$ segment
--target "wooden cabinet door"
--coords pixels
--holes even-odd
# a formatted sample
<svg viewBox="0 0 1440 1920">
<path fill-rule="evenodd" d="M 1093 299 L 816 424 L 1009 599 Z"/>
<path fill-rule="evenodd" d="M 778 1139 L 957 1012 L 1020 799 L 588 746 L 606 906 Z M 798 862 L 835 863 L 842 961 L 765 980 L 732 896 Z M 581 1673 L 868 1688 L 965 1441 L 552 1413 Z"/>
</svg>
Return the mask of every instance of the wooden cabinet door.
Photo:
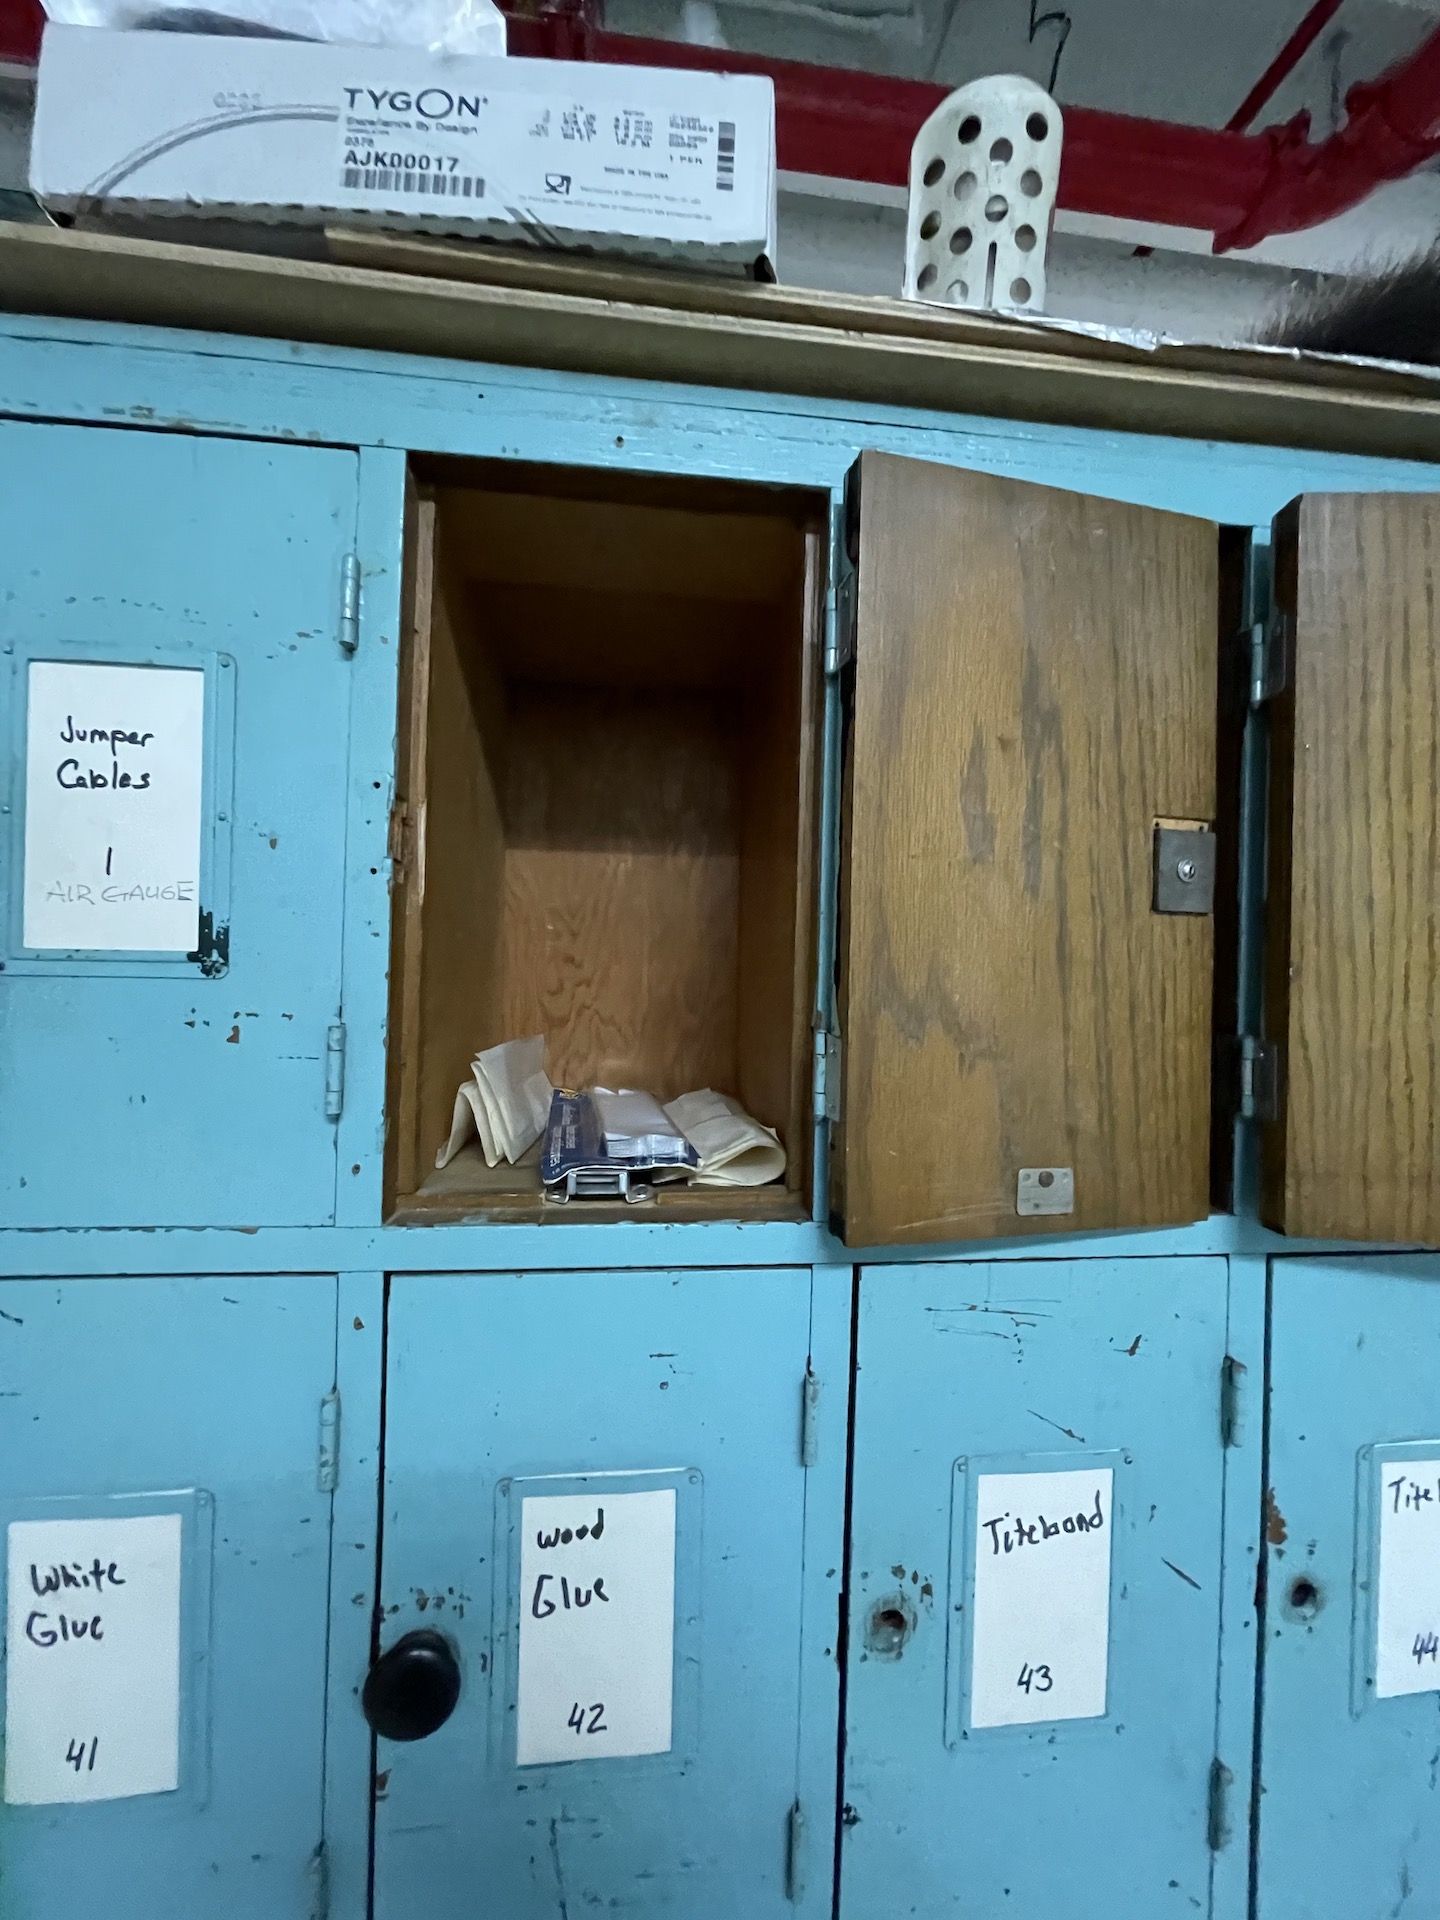
<svg viewBox="0 0 1440 1920">
<path fill-rule="evenodd" d="M 1279 1113 L 1263 1139 L 1262 1218 L 1287 1233 L 1329 1238 L 1432 1243 L 1440 1239 L 1440 1155 L 1436 1139 L 1436 1101 L 1440 1091 L 1440 625 L 1440 495 L 1301 496 L 1277 520 L 1274 536 L 1275 600 L 1289 643 L 1287 682 L 1272 710 L 1265 989 L 1265 1034 L 1278 1050 Z"/>
<path fill-rule="evenodd" d="M 1218 540 L 1213 525 L 1173 514 L 917 461 L 867 452 L 852 472 L 852 557 L 858 566 L 855 671 L 847 745 L 839 977 L 844 1069 L 832 1196 L 848 1244 L 966 1241 L 1015 1233 L 1179 1224 L 1205 1215 L 1208 1202 L 1212 925 L 1207 914 L 1154 911 L 1156 824 L 1207 825 L 1214 816 Z"/>
</svg>

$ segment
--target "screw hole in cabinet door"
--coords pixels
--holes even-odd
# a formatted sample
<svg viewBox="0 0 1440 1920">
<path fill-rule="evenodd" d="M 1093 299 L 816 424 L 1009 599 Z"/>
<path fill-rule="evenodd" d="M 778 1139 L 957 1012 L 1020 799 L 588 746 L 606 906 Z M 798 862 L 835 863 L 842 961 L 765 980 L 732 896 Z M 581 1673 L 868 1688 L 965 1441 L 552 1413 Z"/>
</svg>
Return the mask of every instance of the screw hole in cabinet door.
<svg viewBox="0 0 1440 1920">
<path fill-rule="evenodd" d="M 1310 1621 L 1318 1613 L 1323 1603 L 1322 1591 L 1315 1581 L 1302 1574 L 1294 1578 L 1287 1589 L 1286 1598 L 1287 1609 L 1292 1616 L 1302 1621 Z"/>
<path fill-rule="evenodd" d="M 867 1649 L 872 1655 L 882 1658 L 899 1658 L 915 1628 L 916 1616 L 913 1608 L 904 1596 L 893 1596 L 878 1602 L 869 1615 L 866 1634 Z"/>
</svg>

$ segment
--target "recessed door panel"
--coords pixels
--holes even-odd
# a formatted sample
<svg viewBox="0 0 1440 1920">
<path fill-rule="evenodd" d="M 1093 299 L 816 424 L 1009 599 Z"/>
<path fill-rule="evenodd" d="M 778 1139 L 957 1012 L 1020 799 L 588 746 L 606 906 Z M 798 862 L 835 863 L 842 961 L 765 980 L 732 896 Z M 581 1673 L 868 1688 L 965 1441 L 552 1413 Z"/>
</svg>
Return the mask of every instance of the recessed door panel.
<svg viewBox="0 0 1440 1920">
<path fill-rule="evenodd" d="M 0 1001 L 0 1224 L 25 1226 L 308 1225 L 335 1217 L 334 1035 L 340 1009 L 350 699 L 367 666 L 341 647 L 343 563 L 354 542 L 358 466 L 353 453 L 178 435 L 9 423 L 0 425 L 0 724 L 10 776 L 0 899 L 6 982 Z"/>
<path fill-rule="evenodd" d="M 1227 1262 L 1211 1259 L 964 1264 L 862 1269 L 858 1332 L 841 1913 L 1089 1920 L 1099 1915 L 1209 1912 L 1225 1478 L 1219 1407 L 1226 1346 Z"/>
<path fill-rule="evenodd" d="M 217 1911 L 239 1920 L 313 1920 L 324 1883 L 323 1823 L 331 1500 L 316 1471 L 322 1401 L 334 1383 L 336 1284 L 332 1277 L 282 1276 L 17 1280 L 0 1286 L 0 1711 L 0 1906 L 17 1920 L 38 1920 L 61 1911 L 106 1913 L 118 1920 L 190 1920 Z"/>
<path fill-rule="evenodd" d="M 609 1910 L 701 1920 L 830 1913 L 834 1823 L 833 1740 L 803 1740 L 802 1645 L 810 1555 L 823 1555 L 825 1605 L 811 1624 L 832 1649 L 843 1511 L 838 1477 L 825 1511 L 807 1509 L 816 1427 L 806 1413 L 812 1306 L 810 1269 L 397 1276 L 390 1281 L 381 1632 L 363 1703 L 377 1731 L 375 1909 L 378 1920 L 469 1920 L 480 1905 L 511 1920 Z M 848 1273 L 815 1299 L 842 1347 L 849 1309 Z M 831 1462 L 843 1446 L 844 1379 L 823 1381 Z M 811 1710 L 834 1715 L 834 1695 Z"/>
<path fill-rule="evenodd" d="M 1269 1448 L 1264 1505 L 1265 1562 L 1256 1907 L 1260 1920 L 1381 1920 L 1432 1906 L 1440 1877 L 1440 1830 L 1433 1815 L 1440 1722 L 1440 1397 L 1433 1357 L 1440 1348 L 1440 1260 L 1415 1259 L 1277 1260 L 1272 1263 Z"/>
</svg>

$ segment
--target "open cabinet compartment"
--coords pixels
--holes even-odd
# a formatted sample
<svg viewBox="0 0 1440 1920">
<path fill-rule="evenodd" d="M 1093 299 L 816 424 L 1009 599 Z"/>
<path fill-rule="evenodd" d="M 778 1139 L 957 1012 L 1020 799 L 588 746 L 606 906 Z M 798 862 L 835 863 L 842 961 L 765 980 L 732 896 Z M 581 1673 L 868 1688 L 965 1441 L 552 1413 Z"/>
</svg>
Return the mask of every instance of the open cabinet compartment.
<svg viewBox="0 0 1440 1920">
<path fill-rule="evenodd" d="M 798 1217 L 808 1211 L 814 938 L 815 705 L 823 608 L 824 500 L 794 491 L 501 463 L 443 461 L 414 467 L 407 516 L 407 587 L 402 640 L 385 1201 L 390 1218 Z M 547 1037 L 547 1070 L 557 1086 L 639 1086 L 664 1101 L 705 1086 L 731 1094 L 782 1138 L 786 1176 L 766 1188 L 660 1188 L 645 1209 L 589 1201 L 557 1209 L 540 1194 L 536 1148 L 517 1166 L 487 1167 L 476 1141 L 437 1172 L 457 1090 L 476 1051 L 538 1031 Z"/>
</svg>

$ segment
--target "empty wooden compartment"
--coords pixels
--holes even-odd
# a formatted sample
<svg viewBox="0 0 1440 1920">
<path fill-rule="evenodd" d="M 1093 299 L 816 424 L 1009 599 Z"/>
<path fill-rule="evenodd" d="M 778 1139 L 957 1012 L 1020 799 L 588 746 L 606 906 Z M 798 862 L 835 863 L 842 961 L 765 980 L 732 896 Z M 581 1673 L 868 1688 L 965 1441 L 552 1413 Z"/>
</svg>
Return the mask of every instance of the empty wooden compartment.
<svg viewBox="0 0 1440 1920">
<path fill-rule="evenodd" d="M 643 1087 L 664 1101 L 706 1085 L 734 1095 L 784 1141 L 786 1180 L 760 1189 L 661 1189 L 653 1206 L 671 1216 L 785 1217 L 803 1211 L 809 1176 L 808 1064 L 813 993 L 813 714 L 821 594 L 823 503 L 780 490 L 508 465 L 445 462 L 416 472 L 410 501 L 397 806 L 387 1154 L 387 1210 L 402 1217 L 535 1216 L 542 1208 L 534 1149 L 519 1166 L 487 1167 L 476 1143 L 436 1171 L 456 1092 L 477 1050 L 540 1031 L 555 1084 Z M 607 1209 L 578 1202 L 567 1213 L 591 1219 Z"/>
</svg>

